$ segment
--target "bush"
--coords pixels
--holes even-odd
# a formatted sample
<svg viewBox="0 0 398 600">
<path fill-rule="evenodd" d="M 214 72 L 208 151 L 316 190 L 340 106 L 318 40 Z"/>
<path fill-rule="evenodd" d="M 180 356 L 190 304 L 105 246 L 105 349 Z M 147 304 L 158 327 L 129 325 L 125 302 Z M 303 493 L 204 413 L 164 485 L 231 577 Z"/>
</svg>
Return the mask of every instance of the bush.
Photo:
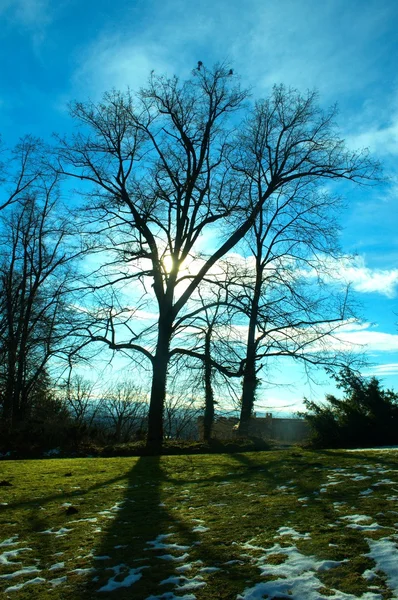
<svg viewBox="0 0 398 600">
<path fill-rule="evenodd" d="M 312 429 L 312 443 L 318 447 L 367 447 L 398 444 L 398 394 L 390 390 L 383 390 L 378 378 L 364 378 L 347 367 L 334 376 L 338 388 L 342 389 L 344 393 L 343 399 L 339 399 L 332 395 L 326 395 L 326 403 L 319 405 L 305 399 L 305 404 L 308 412 L 303 414 Z"/>
</svg>

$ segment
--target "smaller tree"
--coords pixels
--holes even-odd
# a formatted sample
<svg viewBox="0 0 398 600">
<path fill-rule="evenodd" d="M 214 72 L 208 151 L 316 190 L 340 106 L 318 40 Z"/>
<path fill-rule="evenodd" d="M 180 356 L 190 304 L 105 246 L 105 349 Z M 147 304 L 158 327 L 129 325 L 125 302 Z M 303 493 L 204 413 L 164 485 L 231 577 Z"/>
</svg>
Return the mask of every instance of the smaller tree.
<svg viewBox="0 0 398 600">
<path fill-rule="evenodd" d="M 344 391 L 344 399 L 339 399 L 332 395 L 326 395 L 326 404 L 320 405 L 308 400 L 304 400 L 308 412 L 303 414 L 309 423 L 313 433 L 313 441 L 316 445 L 324 447 L 365 447 L 395 444 L 398 442 L 398 394 L 391 390 L 383 390 L 379 380 L 375 377 L 365 378 L 358 374 L 348 367 L 344 367 L 338 374 L 333 376 L 337 383 L 337 387 Z"/>
<path fill-rule="evenodd" d="M 114 384 L 105 392 L 100 400 L 100 416 L 104 420 L 107 429 L 115 442 L 128 442 L 135 436 L 137 437 L 144 430 L 147 416 L 148 407 L 146 399 L 139 388 L 132 381 L 122 381 Z"/>
<path fill-rule="evenodd" d="M 3 390 L 1 418 L 7 429 L 11 430 L 30 417 L 29 411 L 32 406 L 35 390 L 45 374 L 49 373 L 50 361 L 66 360 L 73 345 L 74 319 L 71 288 L 75 279 L 74 261 L 80 253 L 80 248 L 76 249 L 72 240 L 74 232 L 66 216 L 62 216 L 58 210 L 57 177 L 41 179 L 41 188 L 29 189 L 10 210 L 3 212 L 0 221 L 0 245 L 2 254 L 0 260 L 0 385 Z"/>
<path fill-rule="evenodd" d="M 62 398 L 66 406 L 74 421 L 79 428 L 91 428 L 98 413 L 99 405 L 95 398 L 95 391 L 96 383 L 92 381 L 85 379 L 80 375 L 75 375 L 68 379 L 62 391 Z"/>
</svg>

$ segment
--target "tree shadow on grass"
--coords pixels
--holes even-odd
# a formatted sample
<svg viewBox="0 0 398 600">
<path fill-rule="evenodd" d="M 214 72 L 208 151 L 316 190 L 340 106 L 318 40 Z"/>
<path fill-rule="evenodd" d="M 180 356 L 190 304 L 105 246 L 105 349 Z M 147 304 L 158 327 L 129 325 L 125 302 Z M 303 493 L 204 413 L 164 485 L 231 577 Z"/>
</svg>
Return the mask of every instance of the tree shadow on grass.
<svg viewBox="0 0 398 600">
<path fill-rule="evenodd" d="M 154 457 L 140 457 L 134 464 L 129 474 L 124 498 L 114 517 L 103 530 L 101 542 L 93 551 L 92 566 L 98 571 L 90 573 L 85 582 L 77 585 L 78 599 L 99 598 L 109 598 L 144 600 L 148 598 L 173 598 L 173 591 L 177 597 L 192 593 L 201 598 L 230 600 L 234 595 L 227 583 L 222 590 L 211 591 L 211 579 L 213 575 L 202 570 L 209 566 L 213 567 L 221 564 L 230 557 L 220 541 L 204 532 L 195 518 L 195 509 L 193 498 L 184 495 L 184 489 L 190 481 L 189 476 L 178 478 L 169 475 L 165 463 L 169 457 Z M 170 495 L 174 498 L 175 505 L 169 500 Z M 169 583 L 160 583 L 172 577 Z M 164 505 L 164 497 L 169 504 Z"/>
</svg>

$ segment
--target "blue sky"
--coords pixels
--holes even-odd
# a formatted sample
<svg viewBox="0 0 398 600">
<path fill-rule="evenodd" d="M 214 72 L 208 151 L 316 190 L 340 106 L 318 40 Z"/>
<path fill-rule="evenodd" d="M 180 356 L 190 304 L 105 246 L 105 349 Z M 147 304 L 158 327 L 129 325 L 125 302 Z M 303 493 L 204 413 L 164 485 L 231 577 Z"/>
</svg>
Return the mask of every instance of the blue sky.
<svg viewBox="0 0 398 600">
<path fill-rule="evenodd" d="M 68 133 L 73 127 L 66 106 L 72 100 L 98 99 L 104 91 L 113 87 L 135 89 L 144 84 L 151 69 L 169 74 L 188 75 L 199 59 L 208 64 L 229 59 L 244 84 L 252 87 L 254 97 L 267 96 L 273 83 L 281 83 L 301 89 L 318 88 L 322 105 L 339 104 L 339 126 L 350 147 L 368 147 L 382 161 L 389 183 L 372 188 L 347 189 L 341 241 L 344 251 L 358 253 L 353 267 L 346 268 L 345 277 L 352 282 L 365 324 L 349 332 L 350 340 L 367 344 L 367 354 L 374 365 L 365 371 L 381 377 L 386 385 L 398 388 L 398 300 L 398 72 L 395 65 L 398 52 L 398 4 L 393 0 L 378 1 L 368 0 L 248 0 L 243 4 L 235 0 L 190 1 L 56 0 L 0 0 L 0 131 L 6 144 L 11 146 L 22 134 L 31 133 L 49 140 L 52 132 Z M 264 390 L 259 403 L 265 406 L 283 406 L 300 401 L 304 393 L 317 399 L 333 387 L 329 384 L 308 389 L 298 371 L 289 368 L 289 375 L 282 364 L 278 377 L 281 382 L 291 381 L 293 387 Z"/>
</svg>

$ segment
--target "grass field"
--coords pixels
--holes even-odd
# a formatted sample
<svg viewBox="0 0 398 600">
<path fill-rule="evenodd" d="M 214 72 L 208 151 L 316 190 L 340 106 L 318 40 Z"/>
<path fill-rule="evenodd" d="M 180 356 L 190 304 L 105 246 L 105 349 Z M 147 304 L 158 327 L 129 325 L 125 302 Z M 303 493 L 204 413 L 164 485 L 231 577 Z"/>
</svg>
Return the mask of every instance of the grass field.
<svg viewBox="0 0 398 600">
<path fill-rule="evenodd" d="M 57 599 L 117 598 L 133 600 L 194 600 L 288 598 L 295 600 L 352 599 L 372 600 L 398 597 L 398 451 L 310 451 L 291 450 L 223 455 L 175 456 L 133 458 L 52 459 L 32 461 L 4 461 L 0 463 L 0 597 L 16 599 Z"/>
</svg>

